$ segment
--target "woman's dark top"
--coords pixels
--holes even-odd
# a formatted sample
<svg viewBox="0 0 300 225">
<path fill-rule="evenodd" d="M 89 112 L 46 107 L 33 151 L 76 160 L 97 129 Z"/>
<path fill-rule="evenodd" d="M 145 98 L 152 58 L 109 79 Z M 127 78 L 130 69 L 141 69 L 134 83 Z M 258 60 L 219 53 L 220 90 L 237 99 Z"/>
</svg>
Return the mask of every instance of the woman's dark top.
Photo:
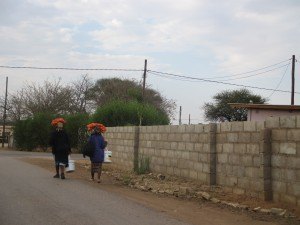
<svg viewBox="0 0 300 225">
<path fill-rule="evenodd" d="M 64 130 L 54 130 L 56 131 L 52 132 L 50 139 L 50 145 L 52 148 L 52 152 L 55 156 L 55 161 L 57 162 L 61 162 L 67 164 L 68 164 L 68 156 L 71 152 L 70 144 L 69 142 L 69 138 L 67 134 Z"/>
<path fill-rule="evenodd" d="M 98 133 L 95 133 L 90 136 L 89 141 L 90 141 L 94 144 L 95 150 L 93 155 L 90 159 L 92 163 L 102 163 L 104 160 L 104 153 L 105 143 L 104 139 L 102 135 Z"/>
</svg>

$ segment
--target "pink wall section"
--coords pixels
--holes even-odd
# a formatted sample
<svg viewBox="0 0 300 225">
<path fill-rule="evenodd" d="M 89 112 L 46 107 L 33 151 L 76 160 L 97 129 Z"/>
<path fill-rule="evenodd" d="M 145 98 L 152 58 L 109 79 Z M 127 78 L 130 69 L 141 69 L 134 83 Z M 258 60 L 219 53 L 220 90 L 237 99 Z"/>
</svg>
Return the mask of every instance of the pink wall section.
<svg viewBox="0 0 300 225">
<path fill-rule="evenodd" d="M 255 109 L 248 109 L 248 121 L 263 121 L 268 117 L 272 117 L 287 116 L 291 116 L 300 115 L 300 111 L 293 110 L 293 111 L 277 110 L 256 109 Z"/>
</svg>

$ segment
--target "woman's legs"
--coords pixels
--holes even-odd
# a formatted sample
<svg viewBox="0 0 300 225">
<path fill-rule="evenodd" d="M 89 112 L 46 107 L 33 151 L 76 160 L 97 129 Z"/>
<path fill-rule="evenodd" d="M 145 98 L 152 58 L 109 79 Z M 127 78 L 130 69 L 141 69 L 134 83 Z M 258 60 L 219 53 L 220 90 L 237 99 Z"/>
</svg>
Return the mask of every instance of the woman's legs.
<svg viewBox="0 0 300 225">
<path fill-rule="evenodd" d="M 61 179 L 65 179 L 65 175 L 64 174 L 65 170 L 65 166 L 63 165 L 58 166 L 60 167 L 61 175 Z"/>
<path fill-rule="evenodd" d="M 97 176 L 98 180 L 97 182 L 99 183 L 102 181 L 100 179 L 102 171 L 102 163 L 100 163 L 99 166 L 97 175 L 99 176 Z"/>
</svg>

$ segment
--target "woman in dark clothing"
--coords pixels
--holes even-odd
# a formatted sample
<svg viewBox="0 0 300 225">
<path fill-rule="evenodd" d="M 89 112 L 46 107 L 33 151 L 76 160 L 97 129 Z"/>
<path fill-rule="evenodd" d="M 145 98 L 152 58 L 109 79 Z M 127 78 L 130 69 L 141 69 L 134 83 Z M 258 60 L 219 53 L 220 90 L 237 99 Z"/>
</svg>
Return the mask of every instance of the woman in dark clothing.
<svg viewBox="0 0 300 225">
<path fill-rule="evenodd" d="M 55 163 L 56 173 L 53 178 L 58 178 L 65 179 L 65 167 L 68 167 L 68 157 L 71 152 L 70 144 L 69 142 L 69 138 L 67 134 L 63 129 L 63 125 L 65 122 L 65 120 L 61 118 L 58 118 L 52 121 L 52 125 L 56 127 L 55 131 L 52 132 L 50 139 L 50 145 L 52 148 L 52 154 L 54 155 Z M 59 171 L 59 169 L 61 173 L 59 177 Z"/>
<path fill-rule="evenodd" d="M 92 123 L 87 126 L 89 131 L 91 132 L 91 136 L 89 138 L 89 142 L 93 143 L 94 148 L 94 152 L 92 157 L 90 157 L 91 165 L 91 180 L 94 181 L 94 174 L 97 173 L 97 182 L 100 183 L 100 179 L 102 171 L 102 164 L 104 160 L 104 148 L 106 147 L 106 143 L 101 133 L 105 132 L 106 128 L 101 124 L 97 123 Z"/>
</svg>

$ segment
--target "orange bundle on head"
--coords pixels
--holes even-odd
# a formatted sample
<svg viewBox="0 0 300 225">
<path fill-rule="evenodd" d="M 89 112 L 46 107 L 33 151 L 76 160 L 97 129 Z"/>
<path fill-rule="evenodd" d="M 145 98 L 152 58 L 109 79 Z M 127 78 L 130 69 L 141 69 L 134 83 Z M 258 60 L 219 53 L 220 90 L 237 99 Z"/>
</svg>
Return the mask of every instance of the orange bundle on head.
<svg viewBox="0 0 300 225">
<path fill-rule="evenodd" d="M 52 126 L 57 126 L 58 123 L 63 123 L 63 124 L 67 122 L 62 118 L 55 118 L 57 119 L 53 119 L 51 123 Z"/>
<path fill-rule="evenodd" d="M 103 124 L 99 123 L 91 123 L 87 125 L 88 132 L 89 131 L 91 131 L 95 129 L 95 128 L 99 128 L 97 129 L 102 133 L 106 132 L 106 128 Z"/>
</svg>

